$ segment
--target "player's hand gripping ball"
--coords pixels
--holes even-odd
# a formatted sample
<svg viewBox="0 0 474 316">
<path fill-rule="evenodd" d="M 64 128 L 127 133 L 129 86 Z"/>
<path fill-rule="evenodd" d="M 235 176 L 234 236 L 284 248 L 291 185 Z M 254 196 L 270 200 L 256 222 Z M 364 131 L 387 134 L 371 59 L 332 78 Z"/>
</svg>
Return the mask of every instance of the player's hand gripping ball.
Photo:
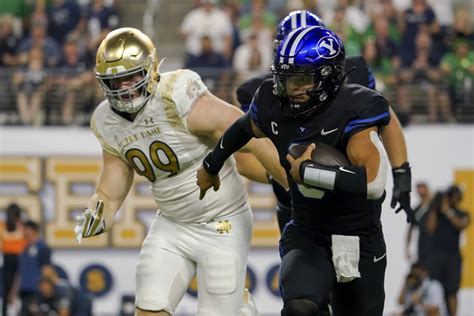
<svg viewBox="0 0 474 316">
<path fill-rule="evenodd" d="M 296 182 L 301 184 L 302 182 L 300 176 L 300 166 L 302 162 L 308 159 L 318 164 L 321 164 L 327 166 L 348 166 L 350 164 L 346 157 L 339 151 L 333 147 L 323 143 L 314 143 L 310 144 L 295 144 L 291 145 L 288 152 L 287 159 L 291 166 L 290 173 L 295 181 Z"/>
<path fill-rule="evenodd" d="M 315 143 L 315 148 L 311 153 L 311 157 L 310 159 L 314 162 L 328 166 L 346 166 L 350 165 L 350 164 L 346 157 L 337 149 L 333 147 L 323 143 Z M 306 149 L 308 145 L 304 144 L 292 144 L 289 149 L 289 153 L 292 157 L 296 159 L 300 157 Z"/>
</svg>

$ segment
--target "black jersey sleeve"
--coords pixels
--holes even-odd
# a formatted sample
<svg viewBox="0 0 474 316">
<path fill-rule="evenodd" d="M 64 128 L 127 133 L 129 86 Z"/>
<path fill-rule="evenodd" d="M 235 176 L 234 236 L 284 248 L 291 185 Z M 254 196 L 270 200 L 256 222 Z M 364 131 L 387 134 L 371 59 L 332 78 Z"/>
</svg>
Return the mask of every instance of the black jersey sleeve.
<svg viewBox="0 0 474 316">
<path fill-rule="evenodd" d="M 252 78 L 246 81 L 239 86 L 236 91 L 236 96 L 241 108 L 243 112 L 247 112 L 249 109 L 253 98 L 255 93 L 261 84 L 264 80 L 270 77 L 270 75 L 266 74 L 261 76 Z"/>
<path fill-rule="evenodd" d="M 358 98 L 358 103 L 351 118 L 347 123 L 344 129 L 344 135 L 347 140 L 354 134 L 362 130 L 375 126 L 380 127 L 388 124 L 390 120 L 389 102 L 381 95 L 374 91 L 366 90 L 372 93 L 366 93 Z"/>
<path fill-rule="evenodd" d="M 259 129 L 263 128 L 262 127 L 262 125 L 260 122 L 258 110 L 258 106 L 256 102 L 252 102 L 250 106 L 249 113 L 252 120 Z"/>
<path fill-rule="evenodd" d="M 347 77 L 347 84 L 353 84 L 353 83 L 362 85 L 371 89 L 376 89 L 376 82 L 371 69 L 368 65 L 363 57 L 359 55 L 360 56 L 351 56 L 346 58 L 345 65 L 345 71 L 348 72 Z"/>
<path fill-rule="evenodd" d="M 275 101 L 273 93 L 273 81 L 270 79 L 268 79 L 263 81 L 256 91 L 251 103 L 250 108 L 248 112 L 252 120 L 259 129 L 265 134 L 268 132 L 265 130 L 265 126 L 267 126 L 268 120 L 271 115 L 271 109 Z"/>
</svg>

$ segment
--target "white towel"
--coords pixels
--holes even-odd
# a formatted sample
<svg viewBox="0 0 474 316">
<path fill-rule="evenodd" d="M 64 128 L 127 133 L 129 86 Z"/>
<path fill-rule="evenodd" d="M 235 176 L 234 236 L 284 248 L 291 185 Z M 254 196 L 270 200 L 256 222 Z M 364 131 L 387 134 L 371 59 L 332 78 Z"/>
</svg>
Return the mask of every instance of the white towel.
<svg viewBox="0 0 474 316">
<path fill-rule="evenodd" d="M 359 241 L 359 237 L 357 236 L 332 235 L 332 251 L 333 255 L 332 258 L 336 273 L 337 282 L 342 283 L 349 282 L 355 279 L 361 277 L 358 267 L 360 255 Z"/>
</svg>

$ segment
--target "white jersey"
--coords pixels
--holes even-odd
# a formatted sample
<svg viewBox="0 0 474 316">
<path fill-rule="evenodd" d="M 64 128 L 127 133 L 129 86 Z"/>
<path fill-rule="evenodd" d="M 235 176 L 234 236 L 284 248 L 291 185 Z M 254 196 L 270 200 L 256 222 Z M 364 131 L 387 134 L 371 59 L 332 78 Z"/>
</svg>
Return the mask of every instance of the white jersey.
<svg viewBox="0 0 474 316">
<path fill-rule="evenodd" d="M 132 123 L 111 110 L 109 101 L 102 102 L 94 112 L 91 121 L 91 127 L 105 151 L 120 158 L 128 163 L 141 175 L 146 176 L 151 183 L 154 198 L 163 215 L 184 222 L 205 222 L 245 211 L 248 207 L 244 183 L 237 172 L 234 159 L 228 159 L 220 172 L 221 186 L 217 193 L 210 189 L 203 200 L 199 200 L 199 188 L 196 183 L 196 173 L 206 155 L 214 144 L 206 144 L 204 140 L 188 131 L 186 119 L 195 101 L 208 91 L 198 74 L 189 70 L 179 70 L 171 72 L 163 73 L 153 96 L 144 107 Z"/>
</svg>

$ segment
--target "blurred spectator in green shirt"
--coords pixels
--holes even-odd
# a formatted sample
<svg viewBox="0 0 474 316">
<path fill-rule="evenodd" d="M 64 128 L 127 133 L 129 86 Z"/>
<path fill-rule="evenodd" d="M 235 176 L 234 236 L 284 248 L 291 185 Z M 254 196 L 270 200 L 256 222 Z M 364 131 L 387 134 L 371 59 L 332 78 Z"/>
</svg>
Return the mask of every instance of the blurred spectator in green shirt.
<svg viewBox="0 0 474 316">
<path fill-rule="evenodd" d="M 444 55 L 441 64 L 442 72 L 447 76 L 448 84 L 448 88 L 454 113 L 455 112 L 457 105 L 465 101 L 470 103 L 470 101 L 466 99 L 466 96 L 472 95 L 474 78 L 474 51 L 472 51 L 472 42 L 467 39 L 457 39 L 454 44 L 453 50 Z"/>
<path fill-rule="evenodd" d="M 272 12 L 267 10 L 267 2 L 264 0 L 252 0 L 251 9 L 249 13 L 242 16 L 239 21 L 239 27 L 241 31 L 244 31 L 252 26 L 253 16 L 260 16 L 263 21 L 264 28 L 265 27 L 273 30 L 277 24 L 277 17 Z"/>
</svg>

